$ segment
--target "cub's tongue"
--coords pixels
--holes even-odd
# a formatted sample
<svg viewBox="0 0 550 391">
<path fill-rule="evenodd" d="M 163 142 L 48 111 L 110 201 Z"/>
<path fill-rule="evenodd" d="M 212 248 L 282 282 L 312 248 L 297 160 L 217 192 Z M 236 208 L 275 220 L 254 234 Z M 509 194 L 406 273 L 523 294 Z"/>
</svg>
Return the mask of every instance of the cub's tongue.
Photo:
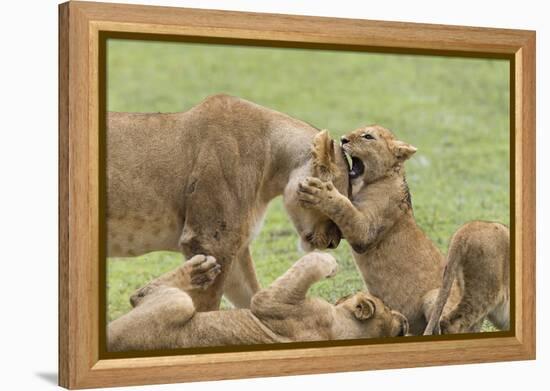
<svg viewBox="0 0 550 391">
<path fill-rule="evenodd" d="M 364 166 L 363 162 L 359 159 L 355 157 L 352 157 L 352 162 L 351 169 L 349 173 L 350 179 L 354 179 L 358 177 L 364 173 Z"/>
</svg>

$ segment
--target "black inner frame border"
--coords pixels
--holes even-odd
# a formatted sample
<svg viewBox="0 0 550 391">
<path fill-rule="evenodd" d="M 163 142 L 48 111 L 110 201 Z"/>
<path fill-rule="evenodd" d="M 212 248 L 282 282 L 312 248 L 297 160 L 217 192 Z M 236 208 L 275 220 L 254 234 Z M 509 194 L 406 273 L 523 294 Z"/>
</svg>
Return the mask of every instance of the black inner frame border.
<svg viewBox="0 0 550 391">
<path fill-rule="evenodd" d="M 515 212 L 515 103 L 516 82 L 515 78 L 516 64 L 514 54 L 414 48 L 402 48 L 378 46 L 269 40 L 216 37 L 111 31 L 98 31 L 98 109 L 99 113 L 98 152 L 98 188 L 99 192 L 98 203 L 99 240 L 98 279 L 99 283 L 98 320 L 98 351 L 100 360 L 106 359 L 177 356 L 214 353 L 247 352 L 312 348 L 427 342 L 515 337 L 516 324 L 515 247 L 516 249 Z M 106 245 L 107 240 L 106 229 L 106 130 L 107 86 L 107 42 L 110 39 L 224 45 L 317 50 L 395 54 L 505 60 L 509 61 L 509 135 L 510 145 L 509 166 L 510 184 L 509 195 L 511 240 L 510 245 L 511 260 L 510 265 L 510 329 L 505 331 L 429 336 L 393 337 L 365 339 L 244 345 L 156 350 L 144 351 L 110 352 L 106 350 L 107 306 L 107 268 Z"/>
</svg>

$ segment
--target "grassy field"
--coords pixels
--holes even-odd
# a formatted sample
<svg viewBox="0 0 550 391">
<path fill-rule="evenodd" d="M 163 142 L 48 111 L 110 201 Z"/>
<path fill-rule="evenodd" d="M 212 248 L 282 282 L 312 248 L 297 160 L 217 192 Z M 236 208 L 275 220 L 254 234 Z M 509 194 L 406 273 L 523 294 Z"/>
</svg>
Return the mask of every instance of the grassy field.
<svg viewBox="0 0 550 391">
<path fill-rule="evenodd" d="M 451 234 L 462 224 L 473 219 L 495 220 L 509 224 L 509 94 L 508 63 L 503 61 L 378 54 L 195 45 L 112 40 L 108 45 L 108 111 L 161 112 L 185 111 L 210 94 L 224 92 L 251 100 L 329 130 L 335 138 L 362 125 L 377 123 L 392 129 L 398 137 L 416 146 L 419 150 L 406 167 L 417 222 L 444 252 Z M 281 199 L 276 199 L 270 206 L 262 232 L 253 243 L 252 251 L 261 284 L 265 287 L 298 259 L 297 236 L 283 209 Z M 129 309 L 128 297 L 132 291 L 152 278 L 178 265 L 183 260 L 179 254 L 158 252 L 131 259 L 108 259 L 108 319 L 115 319 Z M 331 301 L 361 288 L 362 281 L 355 268 L 347 243 L 343 241 L 334 253 L 341 265 L 340 273 L 335 278 L 317 284 L 312 292 Z"/>
</svg>

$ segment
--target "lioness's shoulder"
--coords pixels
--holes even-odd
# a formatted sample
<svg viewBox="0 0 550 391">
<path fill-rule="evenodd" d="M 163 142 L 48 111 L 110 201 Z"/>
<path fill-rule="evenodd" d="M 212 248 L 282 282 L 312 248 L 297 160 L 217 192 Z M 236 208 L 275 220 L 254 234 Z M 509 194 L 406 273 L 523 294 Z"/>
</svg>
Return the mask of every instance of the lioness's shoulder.
<svg viewBox="0 0 550 391">
<path fill-rule="evenodd" d="M 224 93 L 216 93 L 218 94 L 210 95 L 203 100 L 195 107 L 198 108 L 205 109 L 212 112 L 220 111 L 238 111 L 242 110 L 251 111 L 264 111 L 268 109 L 245 99 Z"/>
<path fill-rule="evenodd" d="M 199 105 L 211 106 L 220 105 L 229 105 L 245 101 L 245 100 L 228 94 L 222 93 L 218 93 L 206 97 L 204 100 L 199 103 Z"/>
</svg>

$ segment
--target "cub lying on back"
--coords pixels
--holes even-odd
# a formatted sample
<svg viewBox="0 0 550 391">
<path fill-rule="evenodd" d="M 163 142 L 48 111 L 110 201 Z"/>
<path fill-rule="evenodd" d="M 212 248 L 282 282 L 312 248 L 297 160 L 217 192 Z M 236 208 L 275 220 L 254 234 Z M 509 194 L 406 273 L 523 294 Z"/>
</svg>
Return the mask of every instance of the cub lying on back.
<svg viewBox="0 0 550 391">
<path fill-rule="evenodd" d="M 336 223 L 352 248 L 355 261 L 370 292 L 407 317 L 410 324 L 410 332 L 414 335 L 420 335 L 424 332 L 441 284 L 445 260 L 442 254 L 417 225 L 413 213 L 410 195 L 405 177 L 404 162 L 415 153 L 416 148 L 395 138 L 389 130 L 379 126 L 370 126 L 353 131 L 341 139 L 344 151 L 351 157 L 352 165 L 350 176 L 352 187 L 352 201 L 340 194 L 330 182 L 324 182 L 316 178 L 309 178 L 302 182 L 298 193 L 303 205 L 320 211 Z M 481 265 L 491 265 L 492 260 L 484 256 L 483 250 L 491 248 L 495 238 L 507 233 L 507 228 L 498 224 L 476 222 L 478 229 L 473 230 L 467 225 L 462 230 L 459 247 L 468 248 L 470 239 L 477 235 L 481 229 L 485 234 L 477 241 L 478 251 L 464 252 L 468 257 L 473 253 L 475 258 L 467 262 L 470 272 L 463 275 L 468 277 L 482 271 L 475 279 L 475 283 L 463 279 L 461 273 L 458 286 L 452 276 L 450 289 L 439 299 L 445 304 L 444 315 L 463 301 L 453 319 L 469 319 L 458 327 L 447 327 L 445 331 L 461 332 L 478 331 L 485 317 L 493 311 L 499 312 L 491 318 L 502 320 L 496 327 L 508 327 L 508 279 L 500 272 L 507 267 L 494 268 Z M 490 285 L 495 290 L 488 294 L 477 287 Z M 507 255 L 497 257 L 497 263 L 507 261 Z M 500 245 L 497 251 L 503 252 L 506 246 Z"/>
<path fill-rule="evenodd" d="M 408 323 L 403 315 L 386 307 L 382 301 L 362 291 L 343 298 L 333 305 L 319 298 L 306 297 L 309 287 L 321 279 L 333 276 L 337 270 L 337 263 L 330 254 L 314 252 L 304 256 L 269 287 L 260 291 L 253 296 L 250 309 L 238 309 L 221 311 L 197 312 L 187 291 L 195 289 L 206 289 L 216 278 L 220 272 L 220 267 L 213 257 L 198 255 L 174 270 L 161 276 L 136 292 L 130 299 L 133 309 L 108 325 L 108 351 L 152 350 L 192 347 L 322 340 L 351 339 L 406 335 L 408 331 Z"/>
</svg>

